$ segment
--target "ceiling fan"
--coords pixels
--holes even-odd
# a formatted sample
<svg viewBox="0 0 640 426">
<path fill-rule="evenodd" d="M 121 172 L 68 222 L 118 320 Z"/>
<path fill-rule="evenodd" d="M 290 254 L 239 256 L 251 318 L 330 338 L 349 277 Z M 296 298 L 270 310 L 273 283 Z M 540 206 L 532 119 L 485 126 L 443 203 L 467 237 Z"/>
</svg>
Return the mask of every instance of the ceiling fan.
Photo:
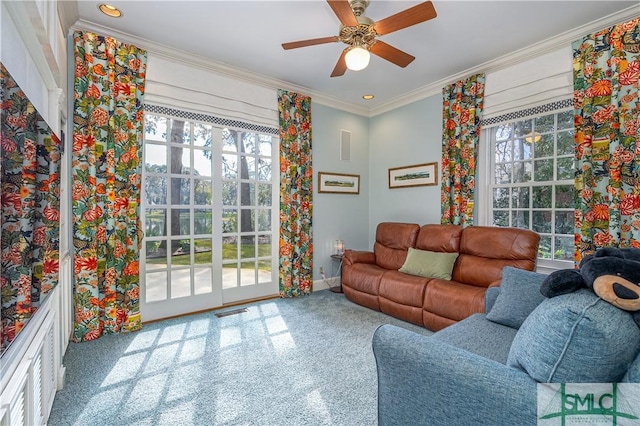
<svg viewBox="0 0 640 426">
<path fill-rule="evenodd" d="M 320 44 L 336 42 L 342 42 L 348 45 L 343 51 L 330 77 L 343 76 L 347 69 L 357 70 L 365 68 L 368 64 L 370 52 L 401 67 L 405 67 L 416 58 L 376 38 L 434 18 L 438 16 L 431 2 L 427 1 L 376 22 L 363 15 L 371 0 L 326 0 L 342 24 L 338 36 L 326 37 L 285 43 L 281 46 L 286 50 Z"/>
</svg>

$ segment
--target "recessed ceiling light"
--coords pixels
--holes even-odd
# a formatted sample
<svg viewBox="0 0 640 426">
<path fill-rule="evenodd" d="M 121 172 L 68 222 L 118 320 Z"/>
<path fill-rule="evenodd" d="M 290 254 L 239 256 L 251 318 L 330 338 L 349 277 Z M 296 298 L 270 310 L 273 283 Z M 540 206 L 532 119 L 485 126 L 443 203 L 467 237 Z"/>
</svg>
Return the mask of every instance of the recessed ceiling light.
<svg viewBox="0 0 640 426">
<path fill-rule="evenodd" d="M 121 11 L 116 7 L 108 4 L 100 4 L 98 7 L 100 11 L 106 15 L 111 17 L 118 18 L 122 16 L 123 15 Z"/>
<path fill-rule="evenodd" d="M 374 98 L 374 95 L 372 94 L 365 94 L 367 95 L 363 95 L 363 99 L 368 100 L 370 100 Z"/>
</svg>

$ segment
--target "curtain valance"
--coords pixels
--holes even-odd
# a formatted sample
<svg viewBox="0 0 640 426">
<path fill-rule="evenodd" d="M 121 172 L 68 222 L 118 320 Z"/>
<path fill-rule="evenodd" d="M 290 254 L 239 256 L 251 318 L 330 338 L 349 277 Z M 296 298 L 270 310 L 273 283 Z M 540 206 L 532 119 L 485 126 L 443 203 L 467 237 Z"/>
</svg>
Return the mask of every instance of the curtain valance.
<svg viewBox="0 0 640 426">
<path fill-rule="evenodd" d="M 483 118 L 487 120 L 508 112 L 517 111 L 537 106 L 550 104 L 570 98 L 573 94 L 572 53 L 570 45 L 566 47 L 494 72 L 487 73 L 485 91 Z"/>
<path fill-rule="evenodd" d="M 231 120 L 243 121 L 260 125 L 277 128 L 278 124 L 278 115 L 277 104 L 273 101 L 276 97 L 276 90 L 267 88 L 222 75 L 186 64 L 180 63 L 149 53 L 148 58 L 145 101 L 149 103 L 171 108 L 213 115 Z"/>
</svg>

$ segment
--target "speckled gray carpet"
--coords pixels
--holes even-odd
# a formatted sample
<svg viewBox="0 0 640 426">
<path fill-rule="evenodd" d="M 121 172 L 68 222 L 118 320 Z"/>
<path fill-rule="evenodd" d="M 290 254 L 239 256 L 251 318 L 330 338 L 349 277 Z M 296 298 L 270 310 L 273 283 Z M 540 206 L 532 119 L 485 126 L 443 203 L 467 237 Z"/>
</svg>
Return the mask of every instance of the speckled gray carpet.
<svg viewBox="0 0 640 426">
<path fill-rule="evenodd" d="M 88 343 L 70 344 L 64 359 L 67 373 L 65 387 L 57 394 L 48 425 L 375 425 L 377 421 L 377 383 L 375 362 L 371 348 L 371 338 L 376 327 L 385 323 L 391 323 L 425 334 L 431 332 L 347 301 L 342 294 L 320 291 L 311 295 L 294 299 L 276 299 L 245 305 L 247 312 L 220 318 L 215 317 L 215 311 L 148 324 L 139 332 L 121 335 L 109 335 Z"/>
</svg>

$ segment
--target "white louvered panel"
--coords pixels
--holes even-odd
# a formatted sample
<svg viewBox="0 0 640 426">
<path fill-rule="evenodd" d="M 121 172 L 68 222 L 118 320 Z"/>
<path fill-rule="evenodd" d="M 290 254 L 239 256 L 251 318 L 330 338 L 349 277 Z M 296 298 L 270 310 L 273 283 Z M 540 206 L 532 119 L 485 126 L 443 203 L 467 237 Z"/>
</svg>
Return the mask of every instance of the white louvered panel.
<svg viewBox="0 0 640 426">
<path fill-rule="evenodd" d="M 12 426 L 30 425 L 29 418 L 27 411 L 28 407 L 28 384 L 27 380 L 28 376 L 25 370 L 20 384 L 13 396 L 9 406 L 9 424 Z"/>
<path fill-rule="evenodd" d="M 10 420 L 11 424 L 16 426 L 21 425 L 26 425 L 25 400 L 26 392 L 22 392 L 18 394 L 16 399 L 10 407 Z"/>
<path fill-rule="evenodd" d="M 0 407 L 0 426 L 9 426 L 8 411 L 5 407 Z"/>
<path fill-rule="evenodd" d="M 50 395 L 47 389 L 51 387 L 46 385 L 45 380 L 50 381 L 49 375 L 56 374 L 49 371 L 53 369 L 51 358 L 52 358 L 51 349 L 54 338 L 53 329 L 55 322 L 55 314 L 51 311 L 45 319 L 28 352 L 31 356 L 30 374 L 31 396 L 30 406 L 31 422 L 35 425 L 45 424 L 49 408 L 48 404 L 53 395 Z"/>
<path fill-rule="evenodd" d="M 49 311 L 42 322 L 40 329 L 33 338 L 30 345 L 2 393 L 1 400 L 9 403 L 9 416 L 8 425 L 13 426 L 26 425 L 30 426 L 46 424 L 48 410 L 44 404 L 49 402 L 52 395 L 43 396 L 43 376 L 45 369 L 50 370 L 51 366 L 50 355 L 53 336 L 53 329 L 55 322 L 55 314 Z M 58 373 L 54 372 L 46 372 L 47 375 Z"/>
<path fill-rule="evenodd" d="M 73 315 L 71 303 L 73 297 L 71 293 L 72 285 L 70 276 L 71 266 L 71 257 L 68 252 L 63 255 L 60 266 L 60 279 L 58 287 L 61 292 L 61 308 L 59 311 L 59 320 L 61 336 L 60 341 L 60 354 L 65 354 L 71 335 L 73 324 Z"/>
<path fill-rule="evenodd" d="M 7 425 L 14 426 L 28 425 L 31 426 L 33 422 L 29 420 L 29 397 L 28 381 L 30 368 L 30 364 L 29 360 L 25 358 L 13 372 L 7 385 L 2 391 L 0 395 L 1 406 L 5 410 L 3 426 Z"/>
<path fill-rule="evenodd" d="M 41 378 L 42 382 L 42 414 L 43 418 L 47 418 L 53 403 L 57 387 L 56 382 L 55 353 L 55 339 L 54 322 L 52 322 L 44 341 L 42 352 L 42 374 Z"/>
<path fill-rule="evenodd" d="M 46 424 L 50 410 L 52 406 L 57 386 L 58 369 L 57 364 L 57 317 L 55 312 L 41 310 L 40 313 L 45 313 L 44 319 L 40 320 L 40 328 L 30 340 L 30 345 L 21 357 L 15 368 L 10 371 L 0 397 L 0 407 L 5 408 L 4 420 L 0 421 L 0 426 L 41 425 Z"/>
<path fill-rule="evenodd" d="M 32 408 L 33 418 L 37 424 L 42 424 L 42 354 L 40 351 L 32 360 L 31 371 L 30 378 L 32 382 Z"/>
</svg>

